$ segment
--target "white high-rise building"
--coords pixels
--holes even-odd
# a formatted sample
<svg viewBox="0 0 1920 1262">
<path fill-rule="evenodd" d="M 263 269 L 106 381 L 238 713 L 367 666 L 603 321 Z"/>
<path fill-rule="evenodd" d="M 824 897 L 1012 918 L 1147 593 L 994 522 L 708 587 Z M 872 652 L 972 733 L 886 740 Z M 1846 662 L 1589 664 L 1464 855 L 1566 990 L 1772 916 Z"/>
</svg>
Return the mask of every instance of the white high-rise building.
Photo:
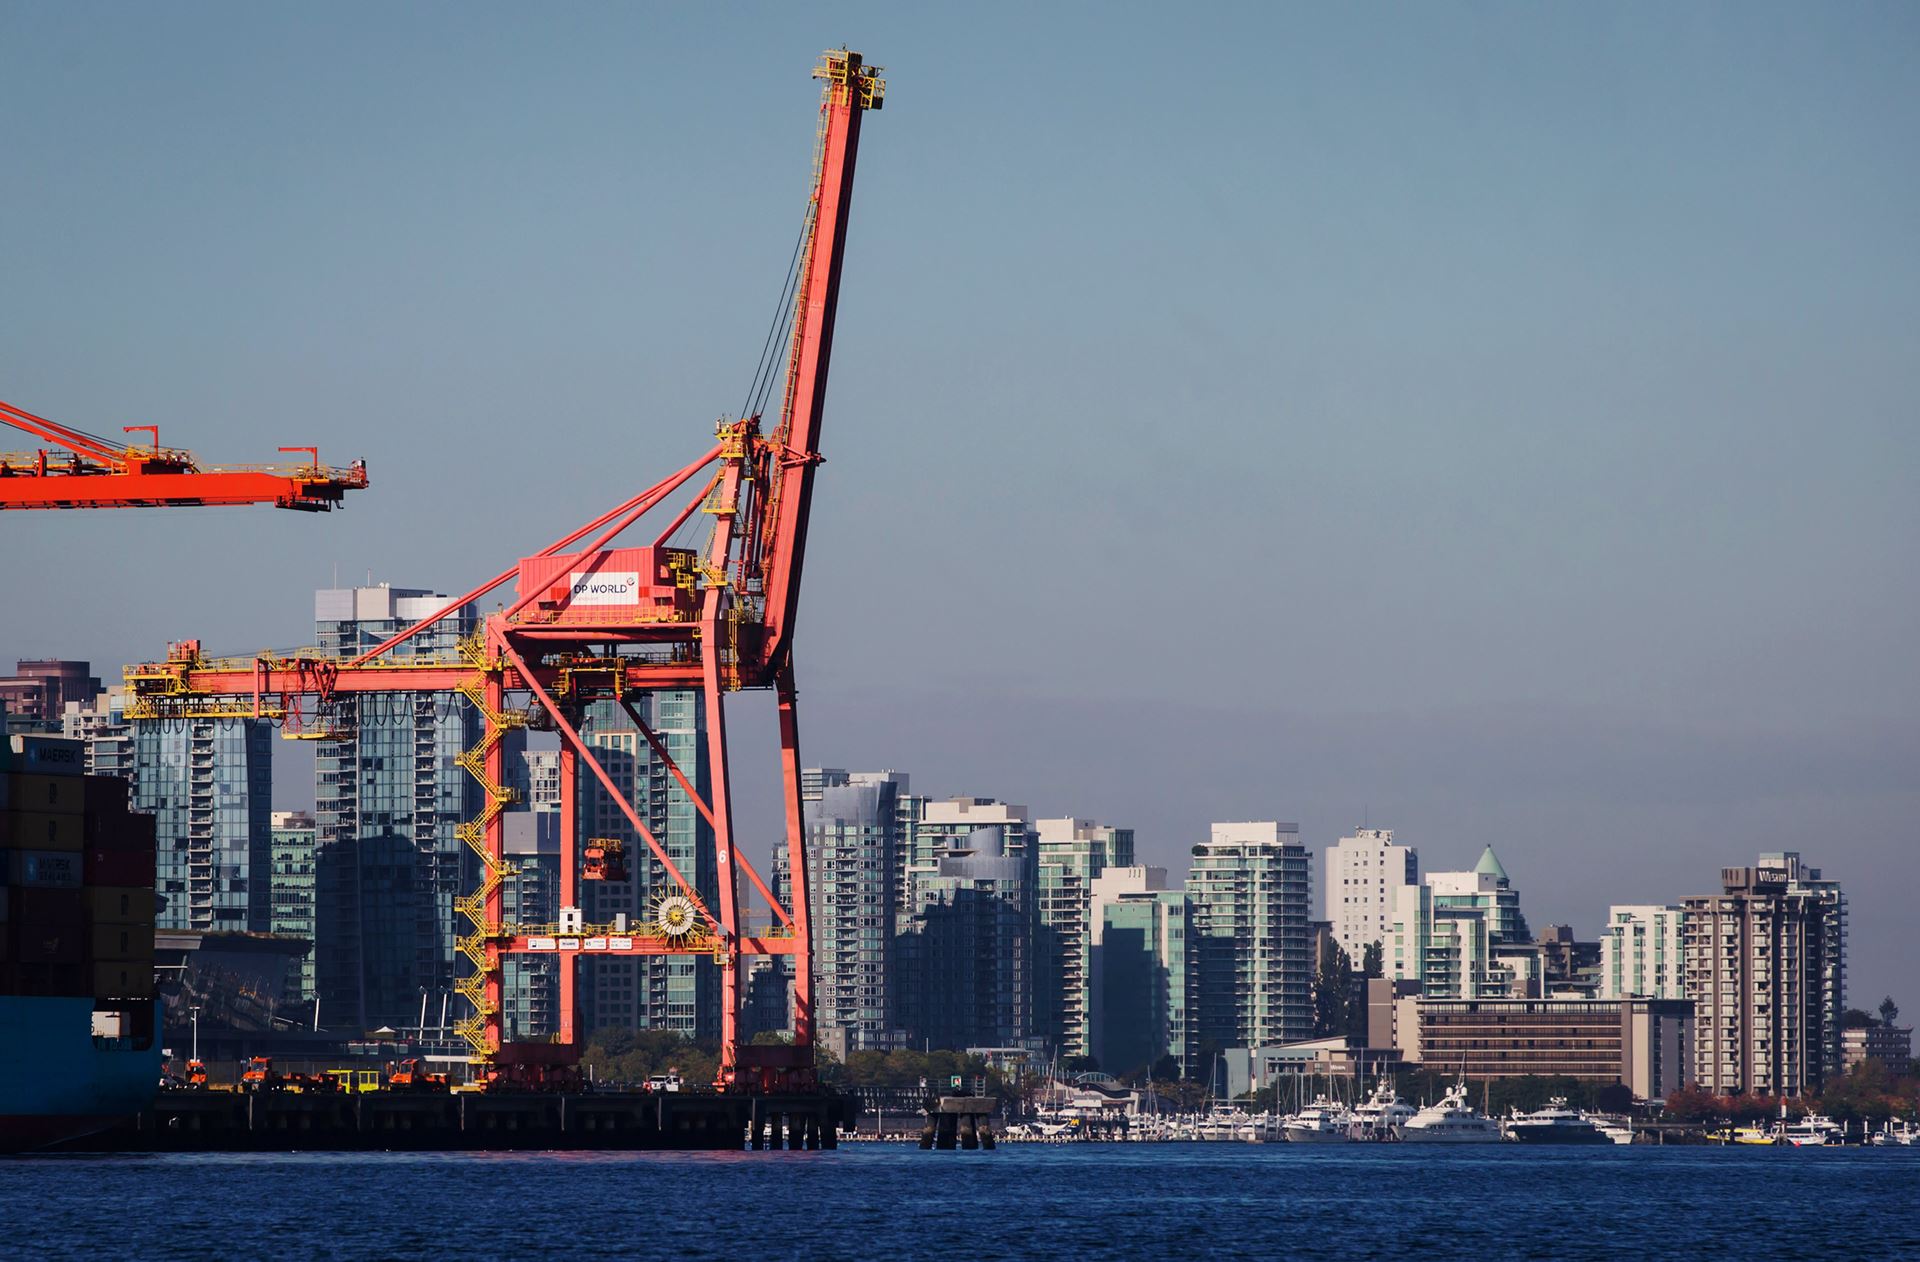
<svg viewBox="0 0 1920 1262">
<path fill-rule="evenodd" d="M 1683 907 L 1671 905 L 1616 905 L 1609 908 L 1607 924 L 1601 935 L 1601 967 L 1598 998 L 1609 1000 L 1636 997 L 1663 999 L 1686 999 L 1682 930 L 1686 913 Z"/>
<path fill-rule="evenodd" d="M 1374 943 L 1387 944 L 1391 939 L 1398 891 L 1418 884 L 1418 857 L 1415 848 L 1394 843 L 1392 830 L 1362 828 L 1328 848 L 1325 867 L 1325 914 L 1335 938 L 1356 969 L 1362 964 L 1366 947 Z"/>
<path fill-rule="evenodd" d="M 1426 998 L 1477 999 L 1495 994 L 1490 970 L 1493 944 L 1485 911 L 1477 907 L 1442 906 L 1442 899 L 1431 884 L 1415 883 L 1398 889 L 1392 911 L 1393 924 L 1384 951 L 1384 975 L 1391 980 L 1419 982 Z"/>
<path fill-rule="evenodd" d="M 1531 935 L 1520 909 L 1520 897 L 1492 848 L 1488 845 L 1473 870 L 1458 872 L 1431 872 L 1425 878 L 1425 883 L 1432 890 L 1435 911 L 1466 911 L 1479 913 L 1485 921 L 1489 940 L 1493 945 L 1531 942 Z"/>
<path fill-rule="evenodd" d="M 1183 889 L 1169 888 L 1166 869 L 1146 866 L 1111 866 L 1090 881 L 1089 1051 L 1108 1072 L 1126 1074 L 1170 1056 L 1190 1073 L 1188 1032 L 1190 904 Z"/>
<path fill-rule="evenodd" d="M 1040 933 L 1038 946 L 1042 959 L 1036 1008 L 1041 1028 L 1062 1056 L 1087 1056 L 1091 1046 L 1089 953 L 1092 941 L 1090 925 L 1091 883 L 1110 867 L 1130 868 L 1134 859 L 1134 831 L 1081 819 L 1065 818 L 1037 820 L 1037 903 Z"/>
<path fill-rule="evenodd" d="M 1311 897 L 1310 856 L 1299 841 L 1297 824 L 1264 821 L 1212 823 L 1209 839 L 1192 847 L 1193 862 L 1185 885 L 1192 917 L 1188 947 L 1195 965 L 1196 996 L 1189 1006 L 1199 1050 L 1262 1046 L 1308 1038 L 1312 1027 L 1310 936 L 1308 926 Z"/>
<path fill-rule="evenodd" d="M 1846 901 L 1837 883 L 1804 864 L 1796 852 L 1763 853 L 1755 866 L 1721 869 L 1723 893 L 1687 898 L 1682 929 L 1687 995 L 1696 1003 L 1695 1083 L 1713 1093 L 1788 1096 L 1816 1094 L 1838 1071 L 1845 974 Z"/>
</svg>

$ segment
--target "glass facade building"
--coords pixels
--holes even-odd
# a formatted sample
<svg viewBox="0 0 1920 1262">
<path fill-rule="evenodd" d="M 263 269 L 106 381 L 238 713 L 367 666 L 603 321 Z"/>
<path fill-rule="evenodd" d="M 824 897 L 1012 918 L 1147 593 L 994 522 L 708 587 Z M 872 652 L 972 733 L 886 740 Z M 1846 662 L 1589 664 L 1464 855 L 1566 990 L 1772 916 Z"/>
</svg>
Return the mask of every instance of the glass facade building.
<svg viewBox="0 0 1920 1262">
<path fill-rule="evenodd" d="M 858 1050 L 886 1050 L 903 1044 L 896 981 L 896 914 L 902 897 L 897 887 L 911 835 L 909 780 L 902 772 L 848 773 L 835 769 L 812 769 L 803 780 L 803 821 L 808 848 L 810 907 L 813 938 L 815 1025 L 819 1039 L 839 1056 Z M 776 851 L 775 870 L 784 896 L 787 857 L 783 846 Z"/>
<path fill-rule="evenodd" d="M 301 959 L 288 984 L 288 1000 L 301 1003 L 311 1003 L 314 996 L 315 959 L 312 948 L 315 932 L 316 887 L 315 873 L 316 823 L 312 816 L 303 812 L 272 812 L 271 819 L 270 933 L 303 939 L 310 945 L 307 955 Z"/>
<path fill-rule="evenodd" d="M 1185 886 L 1193 914 L 1188 944 L 1194 968 L 1194 993 L 1189 1005 L 1193 1044 L 1188 1055 L 1203 1057 L 1227 1048 L 1248 1048 L 1304 1040 L 1312 1033 L 1311 970 L 1309 931 L 1309 857 L 1291 822 L 1214 823 L 1209 840 L 1192 847 L 1193 863 Z"/>
<path fill-rule="evenodd" d="M 1061 1056 L 1086 1056 L 1091 1049 L 1091 982 L 1089 959 L 1093 936 L 1090 920 L 1092 882 L 1110 867 L 1130 867 L 1134 859 L 1134 830 L 1100 825 L 1092 820 L 1042 819 L 1036 823 L 1038 940 L 1046 947 L 1046 957 L 1039 961 L 1038 1015 L 1045 1038 Z"/>
<path fill-rule="evenodd" d="M 1035 1015 L 1037 964 L 1043 953 L 1036 910 L 1036 856 L 1025 831 L 1005 824 L 974 827 L 963 843 L 950 838 L 932 871 L 916 871 L 914 882 L 915 909 L 897 943 L 902 1023 L 911 1041 L 942 1049 L 1030 1046 L 1041 1038 Z M 1018 852 L 1008 843 L 1008 834 L 1017 831 L 1022 840 Z"/>
<path fill-rule="evenodd" d="M 156 886 L 160 901 L 155 923 L 162 929 L 264 932 L 270 930 L 270 838 L 272 729 L 266 721 L 245 719 L 150 720 L 133 724 L 132 809 L 155 815 L 158 844 Z"/>
<path fill-rule="evenodd" d="M 479 739 L 480 721 L 472 706 L 456 692 L 341 694 L 328 721 L 335 735 L 316 744 L 316 983 L 322 1025 L 344 1030 L 418 1024 L 422 1001 L 449 994 L 463 966 L 456 962 L 455 940 L 462 928 L 453 903 L 478 884 L 478 860 L 454 834 L 459 823 L 479 813 L 478 784 L 454 759 Z M 331 656 L 352 657 L 446 607 L 450 599 L 429 591 L 381 586 L 319 590 L 315 604 L 318 644 Z M 393 657 L 458 661 L 457 640 L 476 629 L 475 611 L 467 605 L 393 651 Z"/>
<path fill-rule="evenodd" d="M 504 921 L 515 926 L 551 927 L 559 921 L 560 845 L 560 815 L 557 805 L 526 804 L 523 809 L 509 810 L 504 817 L 506 860 L 516 869 L 503 885 Z M 503 970 L 502 1020 L 507 1042 L 548 1040 L 558 1032 L 558 959 L 536 955 L 508 955 Z"/>
<path fill-rule="evenodd" d="M 701 1039 L 718 1037 L 721 997 L 719 970 L 705 955 L 583 959 L 580 980 L 586 1037 L 600 1029 L 670 1029 Z M 618 703 L 600 702 L 587 707 L 583 737 L 677 867 L 710 907 L 718 901 L 712 829 Z M 589 923 L 650 922 L 661 899 L 678 890 L 670 876 L 590 770 L 576 767 L 579 838 L 619 839 L 627 857 L 628 880 L 582 882 L 583 911 Z M 634 697 L 635 707 L 703 799 L 709 795 L 704 715 L 697 692 L 659 692 Z"/>
<path fill-rule="evenodd" d="M 1188 1039 L 1190 966 L 1187 950 L 1191 908 L 1184 890 L 1168 890 L 1165 869 L 1134 866 L 1111 867 L 1091 882 L 1089 974 L 1090 1053 L 1104 1071 L 1119 1076 L 1150 1069 L 1170 1055 L 1187 1077 L 1193 1074 Z"/>
</svg>

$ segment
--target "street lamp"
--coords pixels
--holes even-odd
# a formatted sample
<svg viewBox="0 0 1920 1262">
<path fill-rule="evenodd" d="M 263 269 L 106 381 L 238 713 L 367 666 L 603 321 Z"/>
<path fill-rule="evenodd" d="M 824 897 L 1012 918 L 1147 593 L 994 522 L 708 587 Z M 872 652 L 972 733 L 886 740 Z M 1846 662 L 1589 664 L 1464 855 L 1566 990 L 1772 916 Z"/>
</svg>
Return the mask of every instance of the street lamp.
<svg viewBox="0 0 1920 1262">
<path fill-rule="evenodd" d="M 199 1061 L 198 1048 L 198 1018 L 201 1009 L 199 1005 L 190 1005 L 190 1014 L 192 1025 L 192 1047 L 191 1060 Z"/>
</svg>

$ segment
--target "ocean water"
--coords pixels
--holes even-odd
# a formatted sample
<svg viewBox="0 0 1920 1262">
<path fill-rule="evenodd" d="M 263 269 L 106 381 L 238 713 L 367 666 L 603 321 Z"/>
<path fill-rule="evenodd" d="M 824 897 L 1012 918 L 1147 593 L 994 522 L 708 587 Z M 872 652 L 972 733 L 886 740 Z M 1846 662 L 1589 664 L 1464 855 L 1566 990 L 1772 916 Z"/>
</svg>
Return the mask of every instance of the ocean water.
<svg viewBox="0 0 1920 1262">
<path fill-rule="evenodd" d="M 994 1152 L 922 1152 L 908 1145 L 853 1144 L 833 1152 L 706 1154 L 294 1154 L 0 1159 L 0 1258 L 254 1259 L 280 1257 L 514 1259 L 937 1259 L 952 1262 L 1005 1258 L 1137 1259 L 1602 1258 L 1659 1259 L 1920 1258 L 1920 1149 L 1577 1148 L 1116 1144 L 1004 1145 Z"/>
</svg>

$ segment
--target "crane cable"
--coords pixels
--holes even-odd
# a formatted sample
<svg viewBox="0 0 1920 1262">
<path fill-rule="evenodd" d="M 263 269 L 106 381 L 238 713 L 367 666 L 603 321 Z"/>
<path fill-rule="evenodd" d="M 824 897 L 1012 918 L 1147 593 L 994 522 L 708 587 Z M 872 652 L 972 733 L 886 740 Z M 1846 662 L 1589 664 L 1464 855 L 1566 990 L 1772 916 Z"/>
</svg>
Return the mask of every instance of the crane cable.
<svg viewBox="0 0 1920 1262">
<path fill-rule="evenodd" d="M 812 222 L 812 207 L 810 198 L 808 211 L 803 217 L 802 224 L 793 249 L 783 289 L 767 334 L 755 373 L 740 414 L 742 418 L 756 414 L 764 407 L 780 357 L 774 350 L 775 346 L 784 344 L 786 330 L 791 321 L 793 296 L 798 276 L 798 262 Z"/>
</svg>

